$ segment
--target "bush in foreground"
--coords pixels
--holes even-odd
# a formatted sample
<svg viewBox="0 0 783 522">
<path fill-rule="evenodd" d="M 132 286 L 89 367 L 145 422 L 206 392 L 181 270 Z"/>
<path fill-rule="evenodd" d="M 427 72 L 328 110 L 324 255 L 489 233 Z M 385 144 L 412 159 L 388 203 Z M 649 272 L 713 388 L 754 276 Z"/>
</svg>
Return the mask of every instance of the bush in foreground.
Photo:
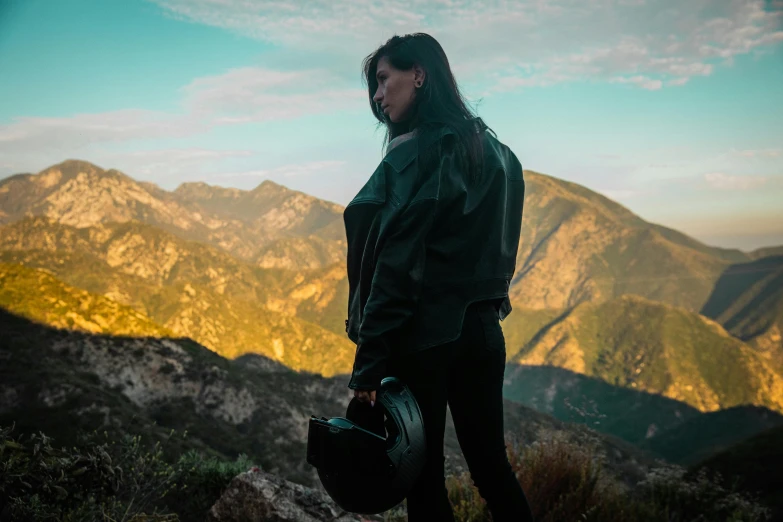
<svg viewBox="0 0 783 522">
<path fill-rule="evenodd" d="M 100 520 L 146 522 L 166 522 L 178 520 L 201 520 L 234 476 L 248 469 L 251 465 L 244 455 L 234 462 L 224 462 L 213 458 L 205 459 L 195 451 L 186 452 L 174 463 L 165 462 L 161 443 L 146 447 L 139 436 L 126 436 L 119 440 L 109 440 L 105 432 L 88 434 L 79 448 L 54 448 L 51 438 L 41 433 L 15 439 L 11 437 L 13 428 L 0 427 L 0 520 L 41 521 L 55 520 L 68 522 Z M 176 436 L 172 429 L 167 442 Z"/>
<path fill-rule="evenodd" d="M 50 438 L 41 433 L 18 439 L 11 438 L 12 428 L 0 428 L 0 519 L 32 521 L 61 520 L 67 522 L 100 520 L 144 522 L 169 522 L 177 520 L 202 520 L 234 476 L 253 467 L 245 455 L 233 462 L 204 458 L 194 450 L 183 454 L 173 464 L 164 460 L 161 443 L 146 447 L 138 436 L 126 436 L 119 440 L 110 440 L 106 434 L 91 433 L 79 448 L 55 449 Z M 580 521 L 625 522 L 695 521 L 758 522 L 768 520 L 768 511 L 748 495 L 724 486 L 720 475 L 703 472 L 688 480 L 684 469 L 674 466 L 654 468 L 633 490 L 627 490 L 613 480 L 596 452 L 554 436 L 536 442 L 522 449 L 515 443 L 507 443 L 508 458 L 531 504 L 536 522 Z M 482 522 L 491 520 L 484 502 L 467 473 L 447 477 L 447 487 L 457 522 Z M 404 522 L 406 518 L 404 505 L 385 514 L 387 522 Z M 177 435 L 172 431 L 167 442 Z"/>
<path fill-rule="evenodd" d="M 678 466 L 663 465 L 653 469 L 631 491 L 612 479 L 603 466 L 601 457 L 592 449 L 579 447 L 559 437 L 555 436 L 535 442 L 520 450 L 517 444 L 507 443 L 509 460 L 529 500 L 536 522 L 586 521 L 605 522 L 708 522 L 759 522 L 769 520 L 769 510 L 758 504 L 755 498 L 732 487 L 725 487 L 719 474 L 709 475 L 704 469 L 693 479 L 686 479 L 686 470 Z M 447 479 L 447 486 L 457 520 L 461 522 L 484 522 L 492 519 L 468 472 L 461 475 Z"/>
</svg>

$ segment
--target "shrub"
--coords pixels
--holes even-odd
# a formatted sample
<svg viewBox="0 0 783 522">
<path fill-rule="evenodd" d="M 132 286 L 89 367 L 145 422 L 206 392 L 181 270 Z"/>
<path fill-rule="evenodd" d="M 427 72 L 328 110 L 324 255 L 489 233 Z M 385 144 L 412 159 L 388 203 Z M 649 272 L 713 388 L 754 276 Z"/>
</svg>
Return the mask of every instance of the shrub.
<svg viewBox="0 0 783 522">
<path fill-rule="evenodd" d="M 116 440 L 108 440 L 108 434 L 94 432 L 83 437 L 79 447 L 56 449 L 52 446 L 52 438 L 40 433 L 16 440 L 11 437 L 13 428 L 0 428 L 0 519 L 32 521 L 61 520 L 67 522 L 102 520 L 144 522 L 158 522 L 182 520 L 202 520 L 211 506 L 220 496 L 232 478 L 253 466 L 244 454 L 234 462 L 220 461 L 214 457 L 206 458 L 194 451 L 187 452 L 172 463 L 164 461 L 162 444 L 158 442 L 151 447 L 144 445 L 140 436 L 126 435 Z M 175 435 L 173 429 L 164 442 L 170 442 Z"/>
<path fill-rule="evenodd" d="M 666 465 L 651 470 L 646 478 L 637 485 L 637 489 L 632 496 L 638 505 L 645 506 L 652 516 L 667 520 L 749 522 L 768 520 L 770 511 L 756 502 L 755 498 L 732 487 L 728 489 L 724 487 L 721 475 L 715 472 L 711 477 L 706 469 L 701 469 L 694 479 L 686 479 L 686 469 L 678 466 Z"/>
<path fill-rule="evenodd" d="M 0 428 L 0 519 L 25 520 L 57 520 L 72 521 L 110 519 L 116 521 L 171 520 L 177 517 L 159 512 L 155 504 L 174 487 L 179 472 L 161 459 L 160 445 L 156 444 L 151 452 L 143 448 L 139 437 L 126 436 L 119 440 L 108 441 L 104 431 L 104 442 L 98 443 L 100 435 L 94 432 L 86 437 L 84 448 L 58 449 L 52 447 L 52 439 L 42 433 L 30 435 L 27 440 L 11 438 L 12 428 Z"/>
<path fill-rule="evenodd" d="M 446 480 L 446 486 L 448 491 L 454 514 L 456 520 L 467 522 L 482 522 L 490 520 L 486 503 L 479 493 L 468 472 L 464 472 L 456 476 L 449 476 Z"/>
<path fill-rule="evenodd" d="M 733 488 L 725 489 L 718 474 L 711 476 L 702 471 L 694 480 L 687 479 L 685 470 L 676 466 L 663 465 L 649 471 L 646 477 L 629 491 L 618 483 L 606 471 L 603 460 L 592 444 L 577 445 L 556 434 L 550 434 L 522 449 L 516 442 L 507 442 L 507 453 L 513 469 L 525 492 L 537 522 L 581 521 L 604 522 L 759 522 L 769 520 L 769 510 L 758 504 L 754 498 Z M 467 472 L 457 476 L 447 476 L 446 483 L 456 522 L 487 522 L 492 520 L 485 503 Z M 401 509 L 386 514 L 385 522 L 401 522 L 408 519 Z"/>
<path fill-rule="evenodd" d="M 164 458 L 160 441 L 151 447 L 143 445 L 141 437 L 126 435 L 111 441 L 106 432 L 88 434 L 78 448 L 54 449 L 51 438 L 41 433 L 31 435 L 25 440 L 11 438 L 12 428 L 0 427 L 0 520 L 42 521 L 55 520 L 67 522 L 102 520 L 137 522 L 167 522 L 179 520 L 203 520 L 210 506 L 217 500 L 233 477 L 253 466 L 245 454 L 231 463 L 190 450 L 168 463 Z M 571 521 L 620 522 L 761 522 L 769 519 L 769 510 L 759 505 L 755 498 L 723 484 L 721 476 L 702 470 L 691 480 L 682 467 L 665 465 L 653 469 L 631 491 L 626 491 L 607 474 L 599 454 L 589 444 L 577 445 L 553 434 L 521 449 L 515 441 L 506 443 L 509 461 L 527 496 L 537 522 Z M 458 522 L 485 522 L 492 519 L 468 472 L 447 478 L 446 487 Z M 402 522 L 407 519 L 404 503 L 384 515 L 387 522 Z M 175 435 L 173 429 L 164 442 L 170 442 Z"/>
<path fill-rule="evenodd" d="M 520 451 L 515 444 L 507 444 L 509 460 L 529 501 L 535 520 L 548 521 L 578 520 L 582 514 L 600 504 L 611 484 L 603 479 L 601 459 L 592 446 L 579 447 L 574 445 L 555 433 L 542 438 Z"/>
<path fill-rule="evenodd" d="M 191 450 L 184 454 L 178 461 L 178 465 L 183 472 L 180 481 L 181 486 L 171 492 L 165 500 L 167 506 L 183 520 L 203 520 L 211 507 L 219 498 L 231 480 L 237 475 L 250 469 L 253 465 L 246 455 L 240 455 L 235 462 L 222 461 L 213 456 L 206 460 L 198 451 Z"/>
</svg>

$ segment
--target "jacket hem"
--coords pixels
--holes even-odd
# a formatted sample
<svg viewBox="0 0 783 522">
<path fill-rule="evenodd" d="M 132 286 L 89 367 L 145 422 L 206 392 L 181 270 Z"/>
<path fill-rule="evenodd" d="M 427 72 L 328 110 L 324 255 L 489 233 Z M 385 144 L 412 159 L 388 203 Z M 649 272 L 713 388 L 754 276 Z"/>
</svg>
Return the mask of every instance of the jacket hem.
<svg viewBox="0 0 783 522">
<path fill-rule="evenodd" d="M 407 353 L 416 353 L 437 346 L 455 341 L 459 338 L 462 333 L 461 328 L 456 334 L 429 341 L 424 344 L 413 344 L 414 347 L 403 350 Z M 507 292 L 503 292 L 495 295 L 483 296 L 466 302 L 462 309 L 459 323 L 460 325 L 464 324 L 465 313 L 472 304 L 483 301 L 496 299 L 507 298 L 508 296 Z"/>
</svg>

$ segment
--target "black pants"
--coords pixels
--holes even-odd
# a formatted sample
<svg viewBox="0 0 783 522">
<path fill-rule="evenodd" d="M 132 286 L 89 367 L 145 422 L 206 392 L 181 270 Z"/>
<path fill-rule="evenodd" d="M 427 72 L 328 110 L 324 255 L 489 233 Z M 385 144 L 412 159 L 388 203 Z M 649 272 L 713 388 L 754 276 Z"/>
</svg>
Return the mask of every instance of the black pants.
<svg viewBox="0 0 783 522">
<path fill-rule="evenodd" d="M 533 520 L 527 499 L 509 463 L 505 447 L 502 393 L 505 365 L 505 342 L 494 305 L 488 302 L 472 304 L 466 312 L 461 337 L 455 341 L 410 354 L 394 356 L 390 359 L 387 374 L 399 377 L 412 391 L 421 409 L 427 438 L 427 462 L 417 482 L 407 497 L 408 521 L 453 522 L 454 518 L 445 485 L 444 435 L 447 403 L 450 409 L 459 443 L 471 475 L 495 522 L 513 521 L 518 522 Z"/>
</svg>

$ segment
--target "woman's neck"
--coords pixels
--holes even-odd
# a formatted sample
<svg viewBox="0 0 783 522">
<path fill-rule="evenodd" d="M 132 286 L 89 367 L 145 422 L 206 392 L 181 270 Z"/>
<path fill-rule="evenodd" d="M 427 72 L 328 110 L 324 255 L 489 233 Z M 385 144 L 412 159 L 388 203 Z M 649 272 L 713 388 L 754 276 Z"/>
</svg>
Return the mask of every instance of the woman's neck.
<svg viewBox="0 0 783 522">
<path fill-rule="evenodd" d="M 418 114 L 416 114 L 409 120 L 407 132 L 411 132 L 415 130 L 418 125 L 419 121 L 418 118 Z"/>
<path fill-rule="evenodd" d="M 399 135 L 390 141 L 387 146 L 386 151 L 387 154 L 393 149 L 397 146 L 406 141 L 415 137 L 418 131 L 414 127 L 414 129 L 405 133 Z"/>
</svg>

